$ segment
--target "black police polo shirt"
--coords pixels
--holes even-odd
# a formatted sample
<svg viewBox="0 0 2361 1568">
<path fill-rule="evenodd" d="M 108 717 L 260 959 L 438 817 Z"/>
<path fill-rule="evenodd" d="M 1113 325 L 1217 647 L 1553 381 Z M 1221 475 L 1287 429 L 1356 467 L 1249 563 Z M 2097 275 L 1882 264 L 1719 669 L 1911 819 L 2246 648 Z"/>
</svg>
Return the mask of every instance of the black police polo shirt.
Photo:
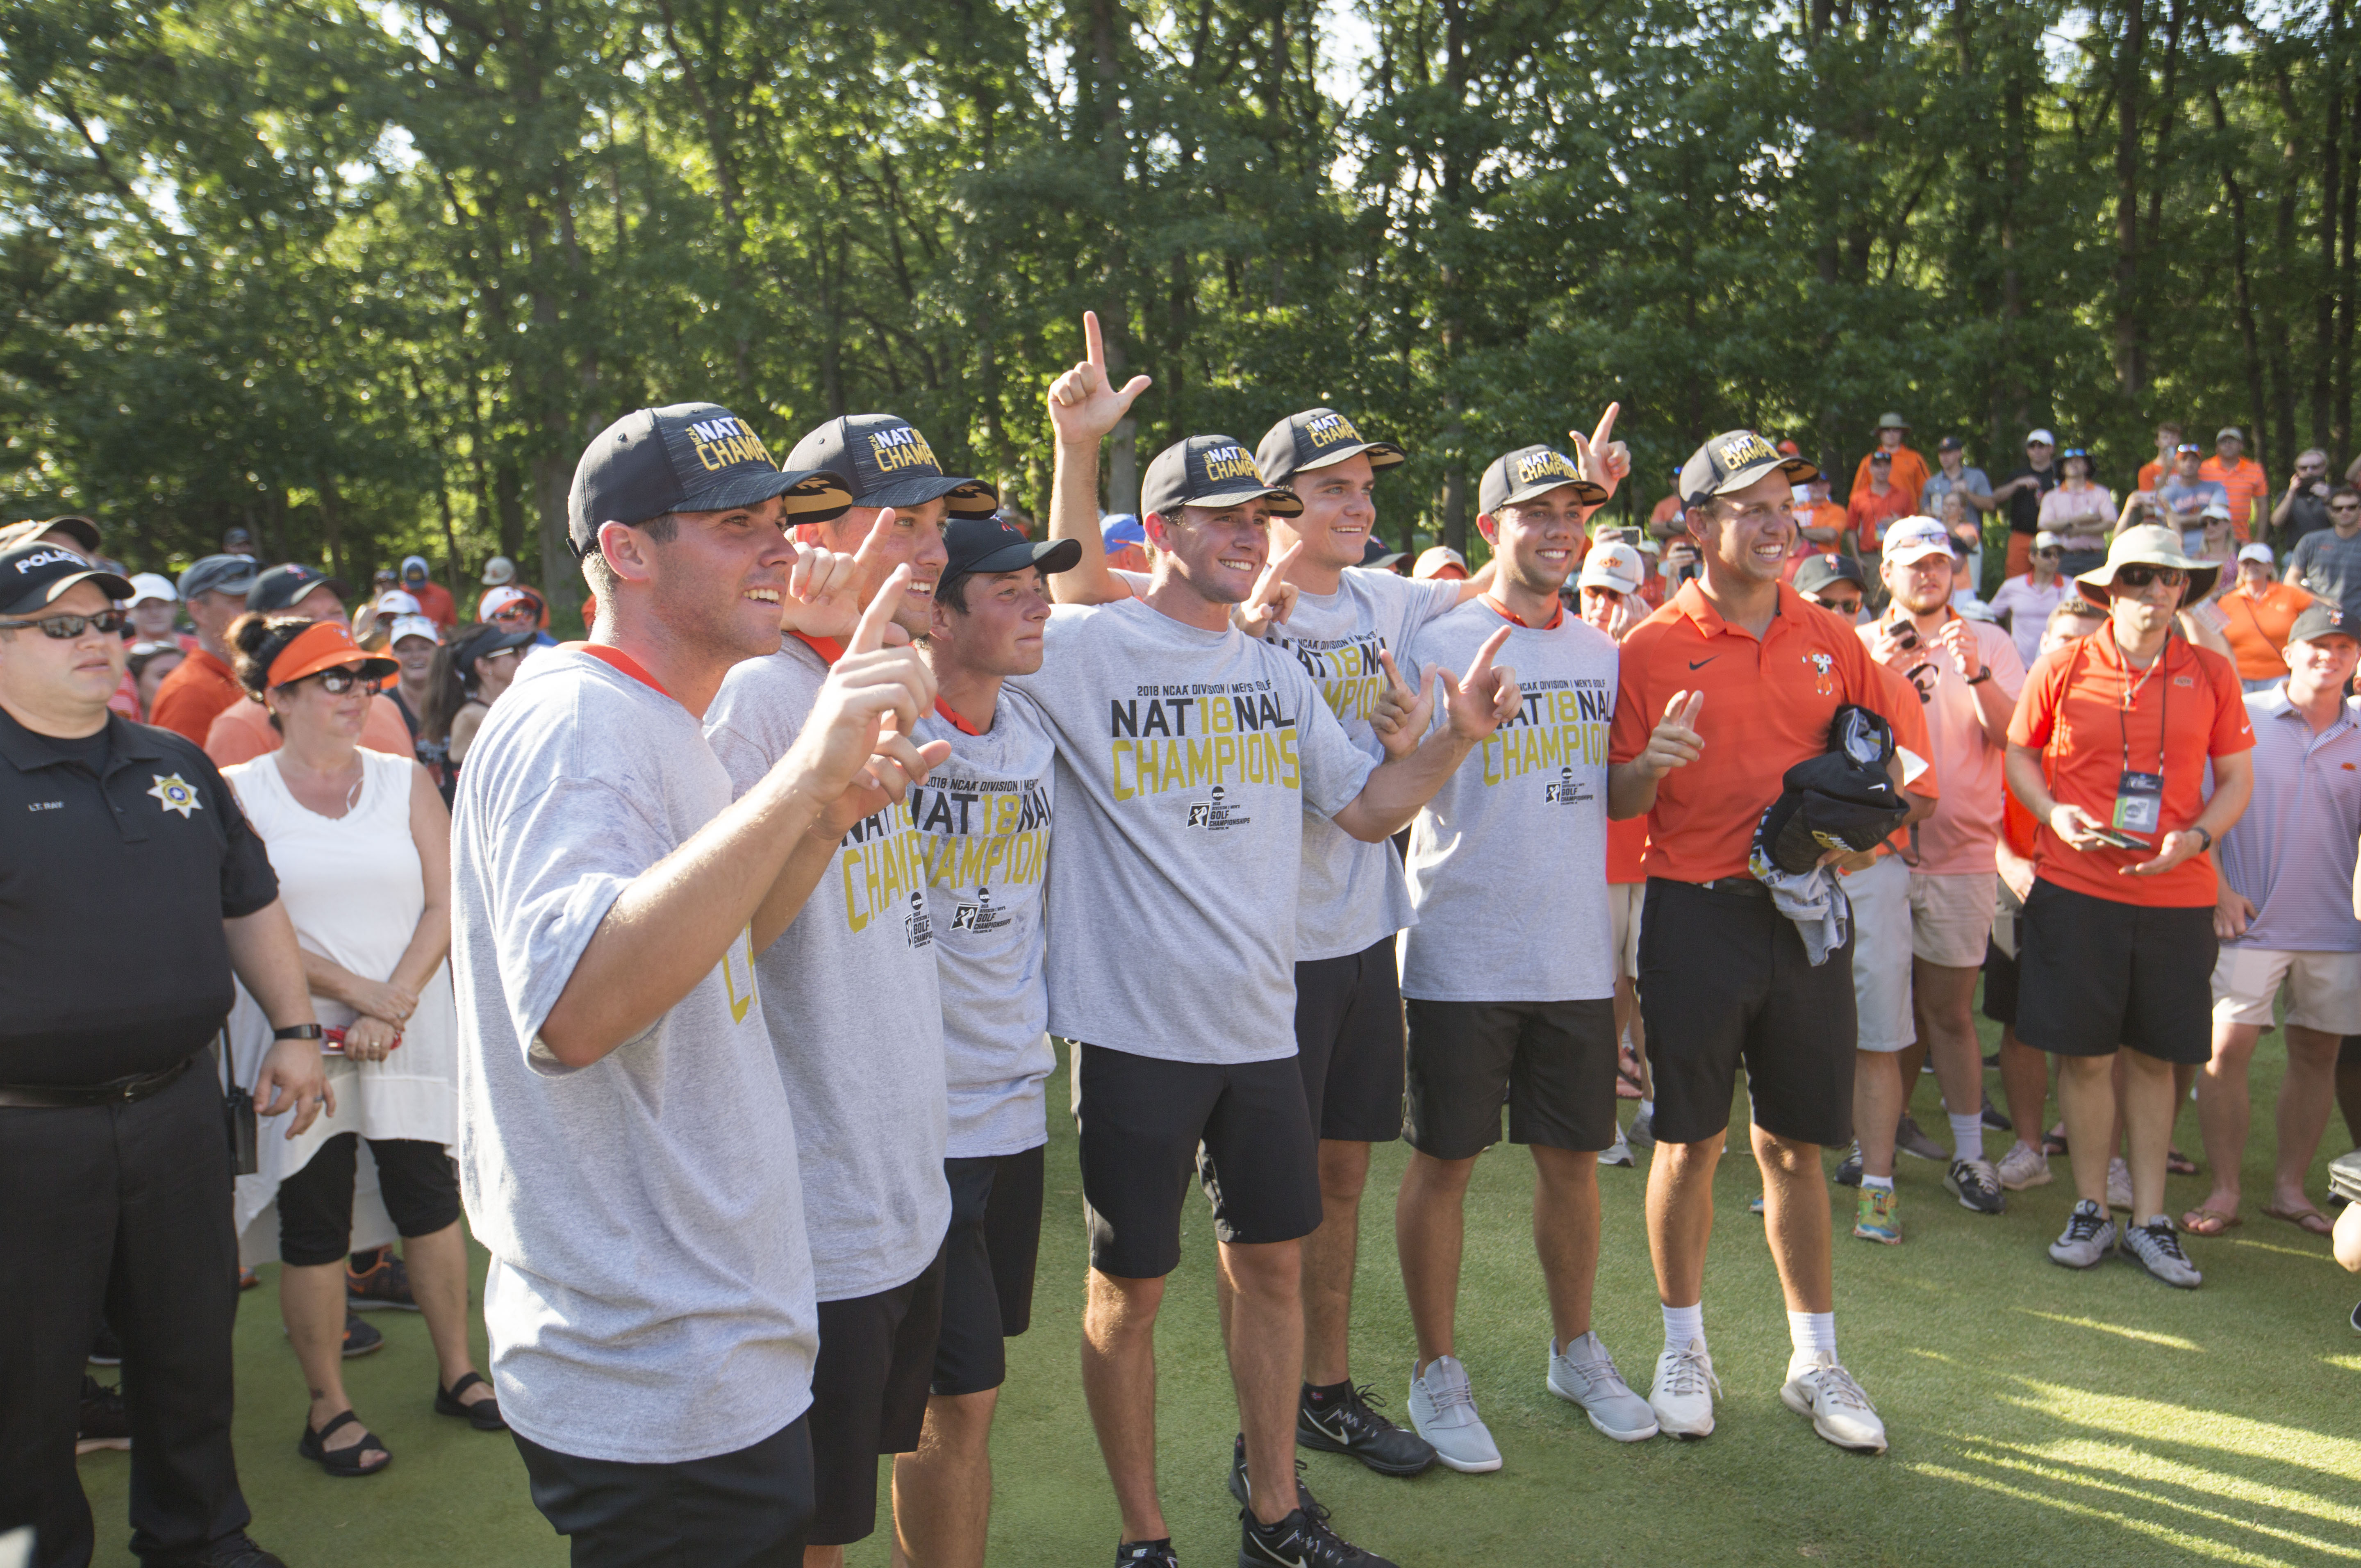
<svg viewBox="0 0 2361 1568">
<path fill-rule="evenodd" d="M 223 918 L 250 916 L 277 898 L 278 883 L 264 849 L 218 772 L 199 748 L 177 734 L 108 715 L 102 777 L 89 764 L 98 740 L 60 740 L 34 733 L 0 710 L 0 821 L 6 825 L 0 863 L 0 967 L 9 1004 L 0 1015 L 0 1083 L 33 1085 L 95 1084 L 169 1067 L 208 1044 L 235 1000 Z"/>
</svg>

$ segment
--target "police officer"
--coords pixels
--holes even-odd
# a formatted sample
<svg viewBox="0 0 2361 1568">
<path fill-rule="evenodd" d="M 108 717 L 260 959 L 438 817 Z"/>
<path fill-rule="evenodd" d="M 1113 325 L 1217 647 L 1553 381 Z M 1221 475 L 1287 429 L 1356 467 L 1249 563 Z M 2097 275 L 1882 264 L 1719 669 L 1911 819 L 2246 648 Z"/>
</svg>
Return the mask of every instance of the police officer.
<svg viewBox="0 0 2361 1568">
<path fill-rule="evenodd" d="M 102 1314 L 122 1342 L 134 1453 L 130 1503 L 134 1551 L 146 1562 L 268 1568 L 280 1561 L 252 1542 L 231 1452 L 232 1332 L 237 1265 L 222 1091 L 203 1058 L 231 1003 L 233 970 L 260 1003 L 279 1037 L 253 1087 L 258 1108 L 304 1128 L 329 1095 L 297 945 L 264 850 L 213 765 L 185 739 L 112 715 L 105 704 L 123 676 L 126 580 L 47 542 L 0 552 L 0 986 L 9 1002 L 0 1019 L 0 1532 L 31 1523 L 39 1568 L 88 1563 L 94 1528 L 74 1469 L 82 1367 Z"/>
</svg>

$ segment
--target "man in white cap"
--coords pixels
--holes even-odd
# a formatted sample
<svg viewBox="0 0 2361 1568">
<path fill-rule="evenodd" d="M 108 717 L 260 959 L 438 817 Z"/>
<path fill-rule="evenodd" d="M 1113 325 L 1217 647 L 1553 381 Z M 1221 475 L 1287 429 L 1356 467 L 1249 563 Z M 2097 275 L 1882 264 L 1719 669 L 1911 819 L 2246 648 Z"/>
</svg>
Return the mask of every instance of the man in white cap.
<svg viewBox="0 0 2361 1568">
<path fill-rule="evenodd" d="M 2271 546 L 2258 542 L 2241 546 L 2236 555 L 2236 581 L 2215 599 L 2214 609 L 2222 620 L 2221 629 L 2234 653 L 2244 689 L 2249 693 L 2268 691 L 2286 677 L 2290 667 L 2284 655 L 2296 620 L 2316 597 L 2304 589 L 2278 580 Z"/>
<path fill-rule="evenodd" d="M 1457 551 L 1439 543 L 1421 553 L 1413 566 L 1411 576 L 1419 580 L 1439 579 L 1462 580 L 1469 576 L 1464 556 Z"/>
<path fill-rule="evenodd" d="M 2005 578 L 1988 605 L 1995 620 L 2006 625 L 2022 663 L 2026 668 L 2037 655 L 2050 612 L 2067 597 L 2069 586 L 2059 571 L 2063 557 L 2063 543 L 2053 532 L 2038 531 L 2032 539 L 2026 571 Z"/>
<path fill-rule="evenodd" d="M 488 587 L 504 587 L 514 583 L 517 575 L 515 564 L 510 557 L 503 554 L 491 557 L 486 564 L 480 578 L 481 585 Z"/>
<path fill-rule="evenodd" d="M 2054 462 L 2056 448 L 2054 434 L 2047 428 L 2032 430 L 2026 438 L 2026 466 L 2014 472 L 1993 490 L 1993 499 L 2007 503 L 2011 533 L 2004 575 L 2011 577 L 2028 570 L 2042 499 L 2059 485 L 2060 477 Z"/>
<path fill-rule="evenodd" d="M 174 630 L 179 609 L 179 595 L 170 579 L 155 573 L 139 573 L 129 577 L 134 595 L 126 604 L 130 623 L 123 634 L 126 642 L 135 647 L 147 644 L 177 645 L 185 652 L 197 647 L 194 637 Z M 137 675 L 127 673 L 108 706 L 137 722 L 142 719 Z"/>
</svg>

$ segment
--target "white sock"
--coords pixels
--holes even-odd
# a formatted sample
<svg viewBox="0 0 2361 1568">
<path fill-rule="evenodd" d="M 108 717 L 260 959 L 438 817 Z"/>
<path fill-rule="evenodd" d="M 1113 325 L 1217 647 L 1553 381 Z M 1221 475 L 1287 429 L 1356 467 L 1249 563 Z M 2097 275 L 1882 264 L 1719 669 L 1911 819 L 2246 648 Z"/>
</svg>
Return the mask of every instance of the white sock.
<svg viewBox="0 0 2361 1568">
<path fill-rule="evenodd" d="M 1890 1191 L 1894 1190 L 1894 1183 L 1893 1176 L 1879 1177 L 1864 1173 L 1861 1178 L 1861 1184 L 1864 1190 L 1874 1190 Z"/>
<path fill-rule="evenodd" d="M 1702 1306 L 1701 1302 L 1685 1307 L 1661 1306 L 1667 1349 L 1675 1351 L 1686 1350 L 1691 1340 L 1703 1340 Z"/>
<path fill-rule="evenodd" d="M 1654 1108 L 1653 1099 L 1642 1098 L 1638 1103 L 1638 1115 L 1644 1117 L 1651 1117 Z"/>
<path fill-rule="evenodd" d="M 1980 1160 L 1983 1158 L 1983 1126 L 1980 1112 L 1965 1115 L 1948 1114 L 1955 1146 L 1955 1159 Z"/>
<path fill-rule="evenodd" d="M 1796 1353 L 1806 1355 L 1825 1351 L 1833 1358 L 1836 1349 L 1833 1312 L 1801 1312 L 1791 1310 L 1787 1314 L 1793 1348 Z"/>
</svg>

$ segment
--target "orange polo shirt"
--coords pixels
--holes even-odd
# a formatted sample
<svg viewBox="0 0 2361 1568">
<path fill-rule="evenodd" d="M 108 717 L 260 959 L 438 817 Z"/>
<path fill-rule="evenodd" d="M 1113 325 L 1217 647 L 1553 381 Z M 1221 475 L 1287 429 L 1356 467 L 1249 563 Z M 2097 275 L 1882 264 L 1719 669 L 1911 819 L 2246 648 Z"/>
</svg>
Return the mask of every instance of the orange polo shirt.
<svg viewBox="0 0 2361 1568">
<path fill-rule="evenodd" d="M 1912 510 L 1932 474 L 1924 457 L 1905 444 L 1894 453 L 1889 477 L 1890 483 L 1912 498 Z M 1866 491 L 1870 484 L 1870 458 L 1865 455 L 1858 465 L 1850 496 Z"/>
<path fill-rule="evenodd" d="M 2228 492 L 2231 514 L 2237 539 L 2246 543 L 2257 525 L 2268 522 L 2269 512 L 2268 479 L 2260 465 L 2251 457 L 2241 456 L 2235 468 L 2225 468 L 2217 455 L 2206 457 L 2200 466 L 2199 478 L 2222 484 Z"/>
<path fill-rule="evenodd" d="M 1668 495 L 1657 502 L 1651 512 L 1650 521 L 1652 528 L 1679 520 L 1685 510 L 1678 495 Z"/>
<path fill-rule="evenodd" d="M 2050 792 L 2060 803 L 2076 805 L 2103 823 L 2111 820 L 2123 772 L 2163 773 L 2160 827 L 2152 842 L 2191 825 L 2202 811 L 2206 759 L 2251 750 L 2254 741 L 2238 679 L 2232 663 L 2175 633 L 2149 671 L 2133 671 L 2123 662 L 2110 626 L 2042 656 L 2029 674 L 2008 731 L 2011 744 L 2039 750 Z M 2154 857 L 2154 850 L 2077 850 L 2061 839 L 2046 821 L 2039 825 L 2036 857 L 2041 879 L 2099 899 L 2149 907 L 2211 907 L 2218 894 L 2212 855 L 2199 854 L 2160 876 L 2126 875 L 2124 869 Z"/>
<path fill-rule="evenodd" d="M 2238 674 L 2242 681 L 2274 680 L 2289 674 L 2284 655 L 2287 635 L 2299 613 L 2314 600 L 2312 594 L 2290 583 L 2270 583 L 2257 595 L 2249 595 L 2242 586 L 2233 586 L 2215 601 L 2224 620 L 2223 630 L 2235 656 Z"/>
<path fill-rule="evenodd" d="M 204 740 L 205 752 L 217 767 L 225 767 L 274 751 L 283 744 L 283 736 L 269 724 L 268 711 L 258 703 L 242 699 L 215 718 Z M 390 698 L 380 695 L 372 696 L 357 744 L 364 749 L 406 758 L 415 757 L 415 749 L 400 710 Z"/>
<path fill-rule="evenodd" d="M 244 691 L 229 665 L 202 647 L 192 650 L 178 667 L 168 673 L 160 684 L 148 722 L 176 732 L 202 748 L 214 720 L 225 709 L 244 699 Z"/>
<path fill-rule="evenodd" d="M 1858 553 L 1864 555 L 1881 553 L 1883 532 L 1894 521 L 1915 514 L 1918 490 L 1906 488 L 1894 481 L 1885 496 L 1877 496 L 1866 480 L 1853 490 L 1847 503 L 1847 515 Z"/>
<path fill-rule="evenodd" d="M 1694 580 L 1627 636 L 1621 646 L 1620 692 L 1610 738 L 1610 762 L 1628 762 L 1641 753 L 1675 692 L 1705 692 L 1697 723 L 1706 751 L 1697 761 L 1662 778 L 1648 821 L 1647 875 L 1693 883 L 1744 875 L 1759 816 L 1780 795 L 1787 768 L 1825 751 L 1833 712 L 1848 701 L 1883 714 L 1892 705 L 1881 672 L 1850 626 L 1779 584 L 1777 611 L 1761 640 L 1724 620 Z"/>
</svg>

